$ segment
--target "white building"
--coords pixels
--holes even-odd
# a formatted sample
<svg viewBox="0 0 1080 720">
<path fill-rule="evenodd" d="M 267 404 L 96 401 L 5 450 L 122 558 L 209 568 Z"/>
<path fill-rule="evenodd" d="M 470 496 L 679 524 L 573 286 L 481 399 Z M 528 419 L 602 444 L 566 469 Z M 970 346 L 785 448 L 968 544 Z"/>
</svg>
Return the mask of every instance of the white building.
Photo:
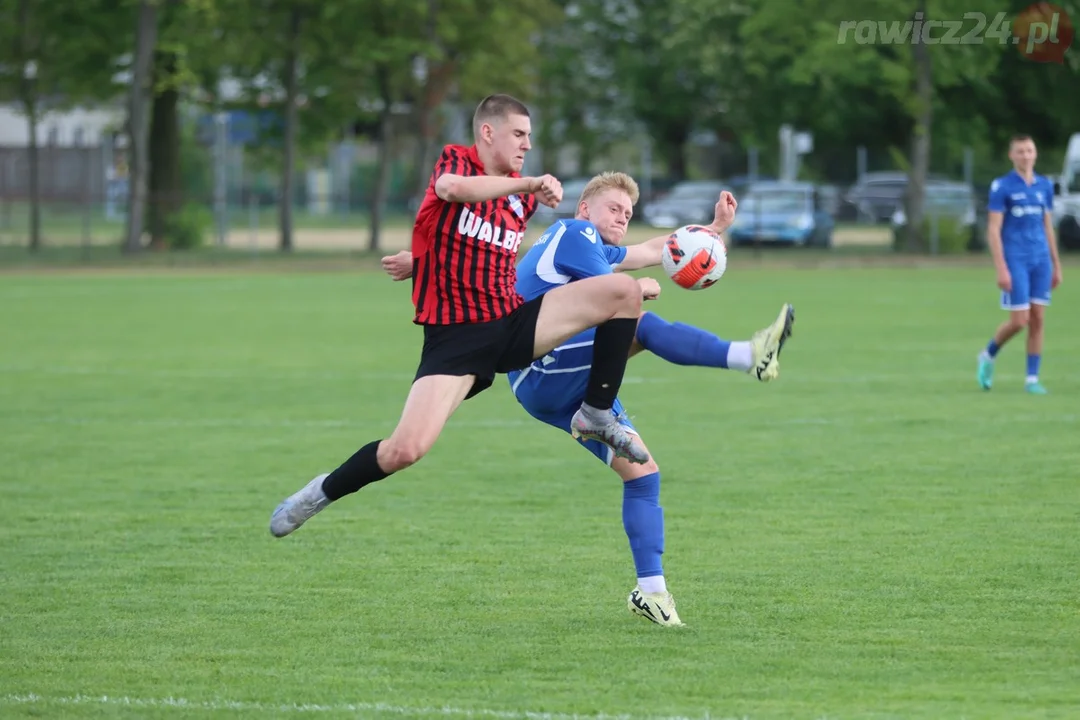
<svg viewBox="0 0 1080 720">
<path fill-rule="evenodd" d="M 120 130 L 123 126 L 125 112 L 123 108 L 111 107 L 73 108 L 68 110 L 47 112 L 39 120 L 37 131 L 39 146 L 70 147 L 88 147 L 100 146 L 104 135 Z M 19 104 L 0 104 L 0 147 L 24 148 L 29 145 L 29 124 Z"/>
</svg>

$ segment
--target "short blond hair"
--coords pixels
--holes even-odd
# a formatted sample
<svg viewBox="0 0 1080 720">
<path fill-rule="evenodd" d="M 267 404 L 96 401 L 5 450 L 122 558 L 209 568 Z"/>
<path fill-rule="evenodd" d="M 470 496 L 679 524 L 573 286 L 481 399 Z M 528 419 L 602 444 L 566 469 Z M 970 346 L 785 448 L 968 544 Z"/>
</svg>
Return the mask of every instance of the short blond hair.
<svg viewBox="0 0 1080 720">
<path fill-rule="evenodd" d="M 624 191 L 630 198 L 633 205 L 637 204 L 640 194 L 638 184 L 630 175 L 620 172 L 607 171 L 599 174 L 590 179 L 583 190 L 578 204 L 586 201 L 595 195 L 612 189 Z"/>
</svg>

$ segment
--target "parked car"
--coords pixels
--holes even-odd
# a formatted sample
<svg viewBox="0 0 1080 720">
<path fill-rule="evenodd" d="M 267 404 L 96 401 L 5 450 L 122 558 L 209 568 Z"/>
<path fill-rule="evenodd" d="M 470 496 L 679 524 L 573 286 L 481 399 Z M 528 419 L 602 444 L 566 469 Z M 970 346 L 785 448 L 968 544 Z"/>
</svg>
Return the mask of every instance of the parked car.
<svg viewBox="0 0 1080 720">
<path fill-rule="evenodd" d="M 908 181 L 907 174 L 902 172 L 870 172 L 864 174 L 855 185 L 851 187 L 845 195 L 844 201 L 855 208 L 857 220 L 873 222 L 889 222 L 897 206 L 902 200 Z"/>
<path fill-rule="evenodd" d="M 805 246 L 830 247 L 835 223 L 832 216 L 821 207 L 821 199 L 814 184 L 801 182 L 770 182 L 751 185 L 746 193 L 740 198 L 735 222 L 727 234 L 734 245 L 762 242 Z"/>
<path fill-rule="evenodd" d="M 908 184 L 908 175 L 904 172 L 868 172 L 863 175 L 855 185 L 850 188 L 844 197 L 844 202 L 855 210 L 855 219 L 865 222 L 886 223 L 891 222 L 896 207 L 901 204 Z M 930 175 L 927 182 L 949 182 L 946 178 Z"/>
<path fill-rule="evenodd" d="M 1080 215 L 1072 214 L 1064 214 L 1059 223 L 1057 229 L 1058 239 L 1061 249 L 1071 251 L 1080 251 Z"/>
<path fill-rule="evenodd" d="M 553 223 L 557 220 L 574 217 L 582 193 L 589 179 L 574 179 L 563 183 L 563 199 L 556 208 L 550 208 L 544 205 L 540 205 L 534 214 L 532 224 L 545 226 Z"/>
<path fill-rule="evenodd" d="M 936 180 L 927 182 L 924 205 L 924 213 L 929 218 L 948 219 L 958 222 L 969 235 L 968 249 L 980 248 L 984 245 L 982 237 L 982 225 L 979 221 L 978 205 L 973 188 L 965 183 Z M 895 237 L 899 237 L 899 232 L 907 223 L 903 197 L 901 197 L 890 219 Z"/>
<path fill-rule="evenodd" d="M 729 189 L 728 184 L 718 181 L 687 181 L 675 184 L 669 193 L 656 201 L 646 204 L 642 211 L 642 215 L 646 223 L 655 228 L 674 228 L 689 224 L 706 224 L 712 221 L 715 206 L 722 190 Z"/>
<path fill-rule="evenodd" d="M 816 185 L 817 202 L 818 208 L 827 213 L 836 221 L 840 214 L 843 201 L 841 190 L 837 185 Z"/>
<path fill-rule="evenodd" d="M 1055 180 L 1054 185 L 1054 218 L 1059 246 L 1062 250 L 1073 251 L 1080 251 L 1080 193 L 1075 192 L 1075 187 L 1071 188 L 1068 180 L 1072 179 L 1074 186 L 1076 182 L 1075 176 L 1080 174 L 1080 157 L 1073 160 L 1074 167 L 1068 167 L 1069 174 Z M 1070 150 L 1076 145 L 1076 150 L 1080 152 L 1080 133 L 1075 141 L 1070 141 Z"/>
</svg>

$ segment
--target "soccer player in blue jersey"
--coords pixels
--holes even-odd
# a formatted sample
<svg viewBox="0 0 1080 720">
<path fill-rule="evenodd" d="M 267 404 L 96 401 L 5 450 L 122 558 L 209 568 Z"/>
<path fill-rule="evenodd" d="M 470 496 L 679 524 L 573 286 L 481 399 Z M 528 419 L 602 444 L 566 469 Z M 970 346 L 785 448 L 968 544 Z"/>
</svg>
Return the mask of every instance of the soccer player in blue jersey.
<svg viewBox="0 0 1080 720">
<path fill-rule="evenodd" d="M 639 194 L 636 182 L 624 173 L 604 173 L 593 178 L 583 190 L 575 219 L 558 221 L 541 236 L 518 263 L 518 291 L 526 298 L 537 297 L 552 289 L 580 279 L 659 265 L 666 235 L 629 247 L 620 247 Z M 628 610 L 666 627 L 682 624 L 663 574 L 664 531 L 663 510 L 659 504 L 660 472 L 654 459 L 636 465 L 615 456 L 601 443 L 579 440 L 591 453 L 614 470 L 623 481 L 623 525 L 629 540 L 638 580 L 628 599 Z M 784 305 L 777 320 L 745 342 L 730 342 L 704 330 L 680 323 L 670 323 L 650 311 L 641 314 L 631 356 L 645 349 L 674 364 L 742 370 L 767 383 L 778 376 L 780 351 L 792 330 L 794 315 L 790 305 Z M 577 335 L 525 369 L 507 374 L 512 390 L 521 405 L 535 418 L 574 435 L 571 420 L 583 394 L 593 358 L 594 330 Z M 734 220 L 737 204 L 731 193 L 723 192 L 716 206 L 712 229 L 721 234 Z M 396 281 L 408 278 L 412 259 L 404 252 L 383 259 L 383 267 Z M 656 297 L 661 289 L 653 278 L 640 278 L 644 298 Z M 613 408 L 628 431 L 637 435 L 619 399 Z"/>
<path fill-rule="evenodd" d="M 1016 135 L 1010 141 L 1009 154 L 1014 170 L 994 180 L 990 186 L 987 240 L 997 273 L 997 285 L 1001 291 L 1001 308 L 1009 312 L 1009 318 L 1001 324 L 988 344 L 979 356 L 977 376 L 980 385 L 985 391 L 992 388 L 995 358 L 1002 347 L 1015 335 L 1027 327 L 1027 366 L 1025 384 L 1027 392 L 1040 395 L 1048 393 L 1039 378 L 1044 332 L 1045 307 L 1050 304 L 1051 292 L 1063 279 L 1052 218 L 1053 185 L 1049 179 L 1034 172 L 1037 153 L 1033 139 L 1027 135 Z"/>
</svg>

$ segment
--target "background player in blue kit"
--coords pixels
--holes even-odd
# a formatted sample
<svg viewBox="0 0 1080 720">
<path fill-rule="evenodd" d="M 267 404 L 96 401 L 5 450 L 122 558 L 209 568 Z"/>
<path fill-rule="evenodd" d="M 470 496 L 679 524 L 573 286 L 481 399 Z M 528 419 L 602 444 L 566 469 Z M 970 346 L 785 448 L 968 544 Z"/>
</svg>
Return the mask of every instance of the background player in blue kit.
<svg viewBox="0 0 1080 720">
<path fill-rule="evenodd" d="M 631 270 L 659 265 L 666 235 L 629 247 L 620 247 L 639 194 L 636 182 L 625 173 L 604 173 L 593 178 L 584 188 L 574 220 L 559 220 L 540 237 L 518 263 L 518 291 L 526 298 L 534 298 L 569 282 L 621 270 Z M 623 478 L 623 525 L 629 540 L 638 580 L 628 599 L 629 610 L 661 625 L 682 625 L 671 594 L 667 590 L 661 560 L 664 550 L 663 511 L 659 504 L 660 471 L 653 458 L 641 465 L 613 457 L 606 445 L 587 440 L 581 444 Z M 704 330 L 680 323 L 669 323 L 650 311 L 641 314 L 631 356 L 645 349 L 675 364 L 740 370 L 767 382 L 778 376 L 780 350 L 791 333 L 794 317 L 791 305 L 784 305 L 775 322 L 745 342 L 728 342 Z M 594 332 L 590 330 L 575 336 L 527 368 L 507 374 L 514 396 L 534 418 L 573 434 L 572 418 L 582 396 L 592 362 Z M 731 193 L 721 193 L 711 228 L 723 233 L 734 219 L 737 204 Z M 395 280 L 405 279 L 412 264 L 407 252 L 383 259 L 383 266 Z M 640 278 L 644 298 L 658 296 L 661 286 L 652 278 Z M 618 398 L 613 409 L 627 429 L 636 434 Z"/>
<path fill-rule="evenodd" d="M 997 284 L 1001 291 L 1001 308 L 1010 312 L 1009 317 L 998 329 L 979 357 L 977 377 L 981 387 L 986 391 L 992 387 L 995 358 L 1003 345 L 1027 326 L 1027 363 L 1025 386 L 1030 394 L 1047 394 L 1039 378 L 1044 332 L 1045 307 L 1050 304 L 1051 291 L 1061 283 L 1062 272 L 1052 220 L 1053 186 L 1049 179 L 1034 172 L 1037 151 L 1032 138 L 1026 135 L 1016 135 L 1011 139 L 1009 153 L 1014 170 L 992 182 L 989 195 L 988 242 L 997 273 Z"/>
</svg>

